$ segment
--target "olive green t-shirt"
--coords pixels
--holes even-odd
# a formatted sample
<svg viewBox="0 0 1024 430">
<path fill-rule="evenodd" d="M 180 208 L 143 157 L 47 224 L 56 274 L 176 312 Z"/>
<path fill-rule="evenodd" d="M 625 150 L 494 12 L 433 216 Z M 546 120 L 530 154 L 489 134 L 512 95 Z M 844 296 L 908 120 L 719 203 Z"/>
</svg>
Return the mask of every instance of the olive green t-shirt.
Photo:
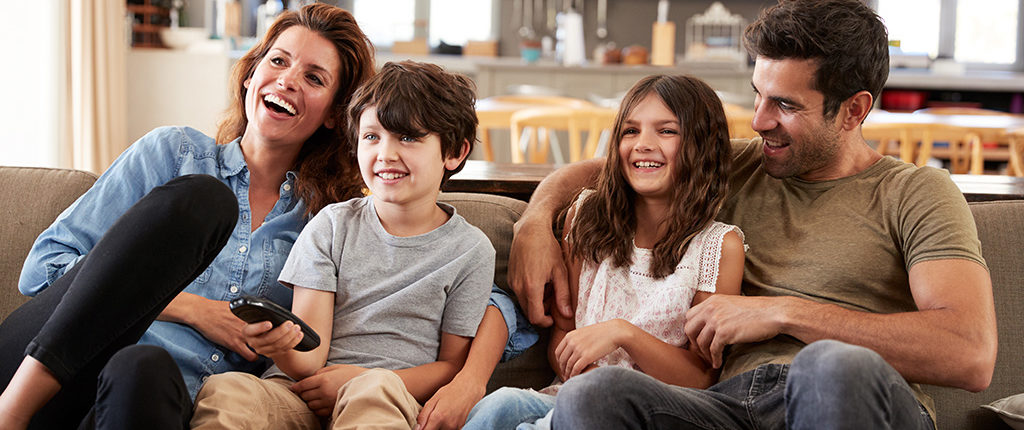
<svg viewBox="0 0 1024 430">
<path fill-rule="evenodd" d="M 918 310 L 909 289 L 908 269 L 918 262 L 939 259 L 966 259 L 984 264 L 973 218 L 966 201 L 945 170 L 927 167 L 919 168 L 885 156 L 859 174 L 835 180 L 810 182 L 794 178 L 774 179 L 763 170 L 761 138 L 733 142 L 734 162 L 730 182 L 730 193 L 717 220 L 741 227 L 748 245 L 742 291 L 747 296 L 794 296 L 865 312 L 892 313 Z M 788 364 L 805 343 L 785 335 L 764 342 L 731 346 L 721 376 L 723 380 L 767 363 Z M 934 418 L 933 403 L 916 384 L 911 384 L 918 398 Z"/>
</svg>

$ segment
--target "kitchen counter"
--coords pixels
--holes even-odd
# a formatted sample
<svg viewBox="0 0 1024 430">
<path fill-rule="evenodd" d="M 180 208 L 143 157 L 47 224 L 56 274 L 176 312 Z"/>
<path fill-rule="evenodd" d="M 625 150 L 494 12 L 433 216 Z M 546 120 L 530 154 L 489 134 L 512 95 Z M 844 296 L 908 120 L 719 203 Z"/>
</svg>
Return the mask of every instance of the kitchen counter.
<svg viewBox="0 0 1024 430">
<path fill-rule="evenodd" d="M 912 89 L 935 90 L 984 91 L 997 92 L 1024 92 L 1024 73 L 1007 71 L 968 71 L 962 74 L 938 74 L 926 69 L 892 69 L 886 84 L 887 88 L 903 88 Z"/>
</svg>

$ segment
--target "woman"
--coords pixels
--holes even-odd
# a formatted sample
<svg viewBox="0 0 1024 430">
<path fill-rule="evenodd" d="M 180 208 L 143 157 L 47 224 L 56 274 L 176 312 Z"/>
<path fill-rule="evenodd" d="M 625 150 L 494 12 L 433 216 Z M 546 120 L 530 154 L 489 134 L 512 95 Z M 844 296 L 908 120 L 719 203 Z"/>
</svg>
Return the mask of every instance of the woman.
<svg viewBox="0 0 1024 430">
<path fill-rule="evenodd" d="M 275 280 L 291 246 L 307 219 L 328 203 L 361 195 L 362 184 L 353 158 L 346 152 L 345 108 L 353 91 L 373 73 L 373 48 L 348 12 L 329 5 L 316 4 L 282 14 L 261 42 L 240 59 L 233 72 L 234 101 L 214 140 L 190 128 L 160 128 L 148 134 L 123 153 L 94 186 L 69 208 L 37 239 L 24 267 L 19 287 L 23 293 L 36 296 L 5 320 L 0 330 L 0 378 L 6 386 L 0 398 L 0 428 L 75 428 L 81 422 L 103 428 L 110 424 L 131 428 L 161 426 L 186 428 L 194 395 L 207 375 L 232 370 L 257 372 L 265 365 L 245 344 L 240 333 L 244 323 L 231 315 L 226 301 L 244 294 L 267 296 L 287 307 L 291 294 Z"/>
</svg>

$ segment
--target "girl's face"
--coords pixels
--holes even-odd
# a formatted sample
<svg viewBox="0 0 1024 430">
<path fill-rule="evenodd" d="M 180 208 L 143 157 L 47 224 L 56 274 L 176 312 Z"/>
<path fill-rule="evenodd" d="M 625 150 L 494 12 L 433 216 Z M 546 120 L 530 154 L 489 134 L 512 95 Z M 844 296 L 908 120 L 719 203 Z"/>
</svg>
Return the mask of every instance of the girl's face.
<svg viewBox="0 0 1024 430">
<path fill-rule="evenodd" d="M 331 114 L 333 99 L 339 84 L 340 58 L 333 44 L 317 33 L 302 26 L 292 26 L 281 33 L 262 60 L 257 65 L 252 76 L 243 83 L 246 89 L 245 109 L 248 122 L 242 144 L 258 141 L 300 146 L 322 125 L 330 128 L 334 126 Z"/>
<path fill-rule="evenodd" d="M 664 199 L 670 198 L 676 185 L 673 175 L 678 163 L 677 156 L 681 143 L 680 126 L 679 119 L 667 106 L 657 94 L 652 92 L 644 97 L 623 122 L 621 139 L 618 147 L 622 172 L 626 179 L 637 194 L 645 198 Z"/>
</svg>

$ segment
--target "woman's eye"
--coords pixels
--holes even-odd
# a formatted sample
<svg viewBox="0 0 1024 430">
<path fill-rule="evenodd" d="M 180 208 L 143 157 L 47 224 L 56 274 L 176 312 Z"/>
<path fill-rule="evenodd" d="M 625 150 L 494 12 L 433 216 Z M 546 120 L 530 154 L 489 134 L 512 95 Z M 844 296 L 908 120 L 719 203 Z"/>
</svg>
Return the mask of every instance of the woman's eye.
<svg viewBox="0 0 1024 430">
<path fill-rule="evenodd" d="M 314 74 L 310 74 L 309 76 L 308 74 L 308 79 L 315 84 L 320 86 L 324 85 L 322 79 L 318 76 Z"/>
<path fill-rule="evenodd" d="M 660 131 L 663 134 L 676 134 L 678 133 L 677 130 L 671 129 L 664 129 Z"/>
<path fill-rule="evenodd" d="M 270 62 L 274 65 L 280 66 L 284 64 L 284 60 L 282 58 L 278 57 L 272 57 L 270 60 Z"/>
</svg>

